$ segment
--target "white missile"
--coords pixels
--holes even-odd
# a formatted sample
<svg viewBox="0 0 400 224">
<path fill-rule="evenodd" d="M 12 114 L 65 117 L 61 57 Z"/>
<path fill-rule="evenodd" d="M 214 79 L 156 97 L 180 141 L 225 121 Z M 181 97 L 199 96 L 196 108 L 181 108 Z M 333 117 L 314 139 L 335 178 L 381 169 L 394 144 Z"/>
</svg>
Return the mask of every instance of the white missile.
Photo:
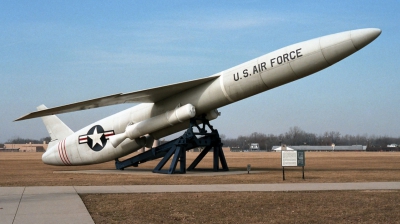
<svg viewBox="0 0 400 224">
<path fill-rule="evenodd" d="M 110 137 L 109 139 L 112 145 L 116 148 L 120 144 L 126 139 L 128 138 L 132 140 L 144 135 L 164 128 L 170 126 L 180 123 L 184 121 L 188 120 L 196 115 L 196 111 L 194 106 L 190 104 L 183 105 L 185 106 L 175 108 L 174 110 L 168 111 L 163 114 L 153 117 L 135 124 L 130 125 L 126 127 L 125 132 Z"/>
<path fill-rule="evenodd" d="M 124 103 L 136 102 L 142 103 L 89 125 L 74 133 L 63 123 L 54 117 L 49 118 L 45 124 L 51 134 L 52 140 L 51 145 L 42 158 L 44 163 L 55 165 L 73 165 L 94 164 L 116 159 L 129 154 L 143 147 L 145 139 L 158 139 L 188 128 L 190 118 L 206 114 L 208 120 L 216 119 L 219 114 L 217 109 L 263 92 L 302 78 L 326 68 L 356 52 L 376 39 L 381 33 L 381 29 L 371 28 L 343 32 L 320 37 L 290 45 L 205 78 L 123 94 L 122 93 L 33 112 L 16 120 L 21 120 Z M 175 105 L 185 105 L 177 109 Z"/>
</svg>

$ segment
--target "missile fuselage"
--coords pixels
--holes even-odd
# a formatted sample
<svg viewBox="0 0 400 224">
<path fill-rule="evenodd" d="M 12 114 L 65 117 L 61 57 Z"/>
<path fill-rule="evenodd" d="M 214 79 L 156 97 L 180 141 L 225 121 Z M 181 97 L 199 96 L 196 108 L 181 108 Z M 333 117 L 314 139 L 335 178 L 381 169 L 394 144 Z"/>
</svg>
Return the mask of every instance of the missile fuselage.
<svg viewBox="0 0 400 224">
<path fill-rule="evenodd" d="M 118 113 L 87 126 L 54 145 L 49 144 L 49 148 L 42 158 L 44 163 L 54 165 L 80 165 L 100 163 L 116 159 L 129 154 L 143 147 L 146 143 L 145 137 L 119 139 L 114 145 L 108 140 L 117 135 L 122 136 L 129 128 L 131 133 L 137 133 L 134 128 L 129 126 L 145 122 L 157 116 L 161 116 L 168 111 L 172 111 L 181 105 L 194 105 L 196 116 L 209 113 L 215 113 L 216 109 L 307 76 L 326 68 L 354 53 L 378 37 L 381 32 L 379 29 L 361 29 L 334 34 L 302 42 L 285 47 L 213 75 L 219 77 L 213 80 L 162 100 L 155 103 L 143 103 Z M 161 123 L 155 126 L 163 128 L 146 129 L 146 133 L 156 140 L 187 128 L 190 120 L 186 119 L 172 125 Z M 136 137 L 137 135 L 130 135 Z"/>
</svg>

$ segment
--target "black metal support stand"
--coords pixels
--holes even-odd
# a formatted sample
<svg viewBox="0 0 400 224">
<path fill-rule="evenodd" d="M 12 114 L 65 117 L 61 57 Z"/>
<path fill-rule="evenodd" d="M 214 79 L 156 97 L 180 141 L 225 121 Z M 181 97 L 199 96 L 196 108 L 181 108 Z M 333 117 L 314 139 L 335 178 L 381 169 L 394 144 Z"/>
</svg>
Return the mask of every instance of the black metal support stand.
<svg viewBox="0 0 400 224">
<path fill-rule="evenodd" d="M 205 147 L 203 150 L 187 169 L 189 171 L 195 169 L 198 164 L 211 149 L 213 150 L 213 171 L 227 171 L 229 170 L 222 148 L 222 143 L 218 131 L 211 126 L 204 114 L 202 117 L 190 119 L 190 126 L 182 136 L 176 139 L 166 143 L 133 157 L 123 161 L 115 160 L 116 169 L 122 170 L 127 167 L 132 166 L 136 167 L 140 164 L 154 159 L 163 158 L 154 169 L 153 172 L 158 173 L 165 173 L 169 174 L 180 173 L 186 173 L 186 151 L 198 147 Z M 172 156 L 173 156 L 169 169 L 165 170 L 162 169 Z M 179 161 L 180 165 L 179 171 L 175 170 Z M 192 129 L 197 128 L 197 133 Z M 220 161 L 222 167 L 218 166 Z M 207 127 L 211 131 L 207 132 Z"/>
</svg>

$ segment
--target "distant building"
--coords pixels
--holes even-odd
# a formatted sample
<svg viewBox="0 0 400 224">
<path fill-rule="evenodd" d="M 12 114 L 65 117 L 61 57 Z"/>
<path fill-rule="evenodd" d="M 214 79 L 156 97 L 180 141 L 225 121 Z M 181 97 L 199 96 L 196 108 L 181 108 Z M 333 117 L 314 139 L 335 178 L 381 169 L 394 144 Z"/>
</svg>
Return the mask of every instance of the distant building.
<svg viewBox="0 0 400 224">
<path fill-rule="evenodd" d="M 261 150 L 261 148 L 260 148 L 258 143 L 251 143 L 249 147 L 250 148 L 245 148 L 238 146 L 234 146 L 230 147 L 230 151 L 233 152 L 266 152 L 266 150 Z"/>
<path fill-rule="evenodd" d="M 279 151 L 279 152 L 283 150 L 291 151 L 295 150 L 294 149 L 285 145 L 281 145 L 283 146 L 280 146 L 276 148 L 275 149 L 275 145 L 272 149 L 272 151 Z"/>
<path fill-rule="evenodd" d="M 243 151 L 241 147 L 235 146 L 231 147 L 230 146 L 230 151 L 233 152 L 242 152 Z"/>
<path fill-rule="evenodd" d="M 7 152 L 44 152 L 47 150 L 48 144 L 45 142 L 42 143 L 44 144 L 34 144 L 30 143 L 24 144 L 4 144 L 4 148 L 0 151 Z"/>
<path fill-rule="evenodd" d="M 345 146 L 305 146 L 299 145 L 301 146 L 287 146 L 294 150 L 315 151 L 366 151 L 366 146 L 359 145 Z M 276 149 L 280 148 L 280 146 L 273 146 L 272 149 L 272 151 L 277 151 Z"/>
<path fill-rule="evenodd" d="M 398 145 L 396 144 L 391 144 L 386 146 L 390 148 L 391 147 L 396 148 L 394 147 L 398 147 Z"/>
<path fill-rule="evenodd" d="M 260 150 L 259 144 L 257 143 L 251 143 L 250 147 L 250 151 L 253 151 Z"/>
</svg>

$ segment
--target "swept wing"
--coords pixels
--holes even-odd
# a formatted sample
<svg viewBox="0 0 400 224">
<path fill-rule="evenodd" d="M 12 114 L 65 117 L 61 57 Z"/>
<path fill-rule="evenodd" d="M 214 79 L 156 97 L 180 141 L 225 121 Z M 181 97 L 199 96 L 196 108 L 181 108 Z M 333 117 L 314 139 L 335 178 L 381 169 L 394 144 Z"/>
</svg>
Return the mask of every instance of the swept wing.
<svg viewBox="0 0 400 224">
<path fill-rule="evenodd" d="M 126 103 L 154 103 L 189 89 L 207 82 L 218 78 L 220 76 L 211 76 L 205 78 L 163 86 L 139 91 L 127 93 L 120 93 L 107 96 L 84 101 L 74 103 L 38 111 L 32 112 L 15 120 L 17 121 L 40 117 L 51 115 L 71 112 L 107 106 Z"/>
</svg>

